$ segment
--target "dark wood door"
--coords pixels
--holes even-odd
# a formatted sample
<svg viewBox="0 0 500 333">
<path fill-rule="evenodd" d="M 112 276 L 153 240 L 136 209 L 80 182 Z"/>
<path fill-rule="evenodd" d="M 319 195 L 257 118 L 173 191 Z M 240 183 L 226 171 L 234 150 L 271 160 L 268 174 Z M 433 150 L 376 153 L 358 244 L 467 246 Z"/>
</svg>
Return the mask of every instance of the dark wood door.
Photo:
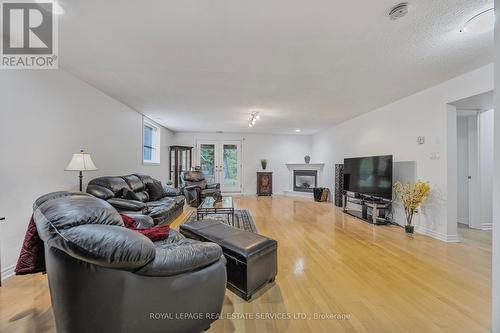
<svg viewBox="0 0 500 333">
<path fill-rule="evenodd" d="M 271 196 L 272 194 L 272 172 L 257 172 L 257 195 L 262 196 Z"/>
</svg>

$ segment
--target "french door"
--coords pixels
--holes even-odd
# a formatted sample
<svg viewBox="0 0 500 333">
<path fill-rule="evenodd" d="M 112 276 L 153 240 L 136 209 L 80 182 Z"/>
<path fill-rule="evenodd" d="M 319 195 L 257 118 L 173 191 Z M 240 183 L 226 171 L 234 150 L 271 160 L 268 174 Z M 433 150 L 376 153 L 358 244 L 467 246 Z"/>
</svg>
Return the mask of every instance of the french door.
<svg viewBox="0 0 500 333">
<path fill-rule="evenodd" d="M 197 155 L 199 164 L 202 172 L 203 172 L 208 183 L 220 183 L 222 192 L 241 192 L 241 141 L 201 141 L 197 143 Z"/>
</svg>

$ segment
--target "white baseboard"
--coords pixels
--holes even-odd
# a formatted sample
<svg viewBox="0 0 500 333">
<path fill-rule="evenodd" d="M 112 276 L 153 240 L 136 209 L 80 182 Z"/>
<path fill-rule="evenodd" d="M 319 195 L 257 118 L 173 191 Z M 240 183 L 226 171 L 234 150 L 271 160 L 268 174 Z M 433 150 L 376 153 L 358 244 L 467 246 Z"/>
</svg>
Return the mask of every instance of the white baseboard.
<svg viewBox="0 0 500 333">
<path fill-rule="evenodd" d="M 493 224 L 491 222 L 489 223 L 482 223 L 481 228 L 481 230 L 490 230 L 494 229 L 492 227 Z"/>
<path fill-rule="evenodd" d="M 2 268 L 1 275 L 1 279 L 2 281 L 7 279 L 15 274 L 15 265 L 14 265 L 7 267 L 3 269 Z"/>
<path fill-rule="evenodd" d="M 303 192 L 289 191 L 285 191 L 284 190 L 283 195 L 288 196 L 302 197 L 309 198 L 313 198 L 313 194 L 309 192 Z"/>
<path fill-rule="evenodd" d="M 447 235 L 428 228 L 421 226 L 415 226 L 415 231 L 421 234 L 440 240 L 446 242 L 454 243 L 461 242 L 461 241 L 458 235 Z"/>
<path fill-rule="evenodd" d="M 225 196 L 239 197 L 248 196 L 253 197 L 257 197 L 257 194 L 255 193 L 245 193 L 237 192 L 233 193 L 229 192 L 224 193 L 223 191 L 222 195 Z M 273 196 L 272 197 L 283 195 L 282 193 L 275 193 L 271 195 Z"/>
<path fill-rule="evenodd" d="M 245 193 L 237 192 L 233 193 L 229 192 L 223 192 L 222 195 L 225 196 L 256 196 L 256 193 Z"/>
</svg>

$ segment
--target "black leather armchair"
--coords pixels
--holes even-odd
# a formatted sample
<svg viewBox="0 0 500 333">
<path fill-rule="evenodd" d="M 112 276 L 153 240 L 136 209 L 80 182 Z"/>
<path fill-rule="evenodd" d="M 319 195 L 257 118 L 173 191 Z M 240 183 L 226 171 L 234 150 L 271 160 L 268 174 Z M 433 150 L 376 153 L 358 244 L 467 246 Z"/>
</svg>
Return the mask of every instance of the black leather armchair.
<svg viewBox="0 0 500 333">
<path fill-rule="evenodd" d="M 57 331 L 76 333 L 99 332 L 121 332 L 125 333 L 148 332 L 199 332 L 209 327 L 218 317 L 222 308 L 226 283 L 225 260 L 219 245 L 212 243 L 204 243 L 186 238 L 174 230 L 170 230 L 169 239 L 153 242 L 138 232 L 125 228 L 120 215 L 110 204 L 91 195 L 78 192 L 56 192 L 40 197 L 34 204 L 34 218 L 40 238 L 44 241 L 47 271 L 51 297 Z M 138 228 L 147 228 L 153 225 L 152 217 L 142 215 L 139 219 Z"/>
<path fill-rule="evenodd" d="M 197 207 L 201 204 L 202 199 L 208 196 L 214 196 L 221 197 L 220 183 L 211 184 L 207 184 L 205 177 L 201 171 L 183 171 L 181 175 L 182 184 L 184 188 L 184 196 L 186 197 L 186 201 L 190 206 Z"/>
</svg>

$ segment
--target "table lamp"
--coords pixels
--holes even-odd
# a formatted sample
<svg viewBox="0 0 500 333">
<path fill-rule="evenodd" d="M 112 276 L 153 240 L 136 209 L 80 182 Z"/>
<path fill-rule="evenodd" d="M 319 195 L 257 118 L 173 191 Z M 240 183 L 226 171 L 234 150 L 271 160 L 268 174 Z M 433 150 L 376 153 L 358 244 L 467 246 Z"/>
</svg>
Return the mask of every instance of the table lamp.
<svg viewBox="0 0 500 333">
<path fill-rule="evenodd" d="M 79 171 L 79 181 L 80 191 L 83 191 L 82 180 L 83 182 L 83 171 L 93 171 L 97 170 L 97 169 L 92 160 L 90 154 L 84 152 L 84 150 L 81 150 L 80 153 L 73 154 L 72 158 L 65 170 L 66 171 Z"/>
</svg>

